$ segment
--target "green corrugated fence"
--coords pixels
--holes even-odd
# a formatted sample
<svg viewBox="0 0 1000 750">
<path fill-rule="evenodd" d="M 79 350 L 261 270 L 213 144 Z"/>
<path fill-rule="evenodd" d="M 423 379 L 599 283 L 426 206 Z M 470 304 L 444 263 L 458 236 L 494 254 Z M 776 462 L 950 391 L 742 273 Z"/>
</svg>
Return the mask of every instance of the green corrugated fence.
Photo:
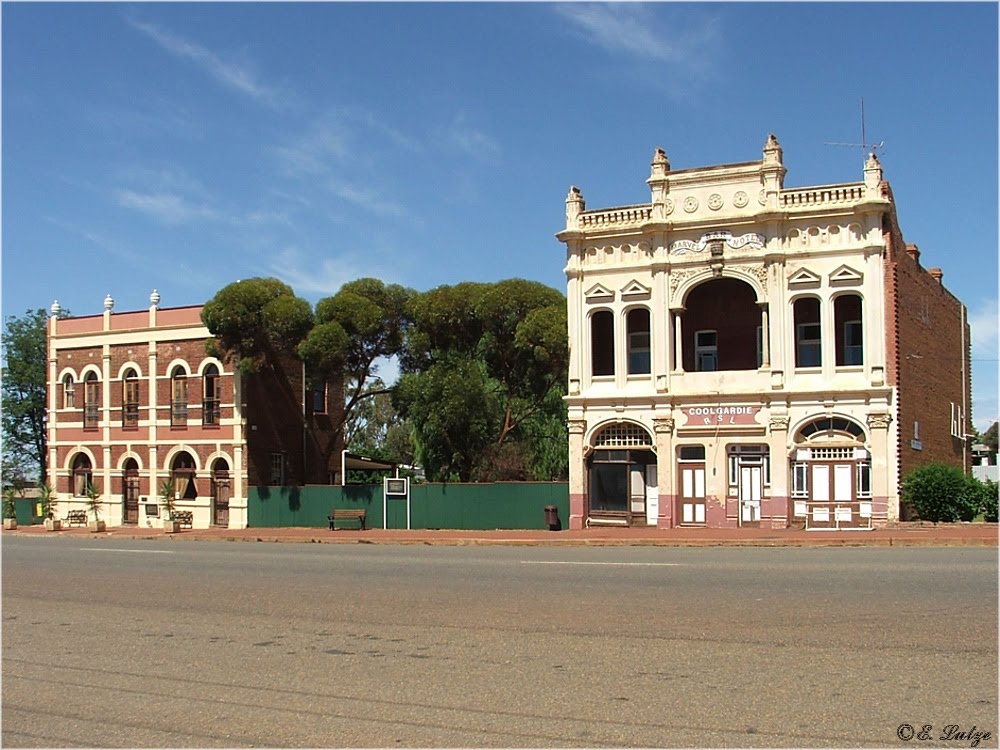
<svg viewBox="0 0 1000 750">
<path fill-rule="evenodd" d="M 501 529 L 546 529 L 544 506 L 556 506 L 562 526 L 566 528 L 569 510 L 568 483 L 507 482 L 484 484 L 410 484 L 410 526 L 414 529 L 455 529 L 478 530 Z M 367 525 L 371 528 L 383 528 L 383 485 L 348 485 L 350 486 L 263 487 L 249 488 L 248 523 L 249 527 L 327 527 L 327 514 L 334 508 L 363 508 L 367 510 Z M 386 505 L 386 528 L 406 528 L 406 501 L 390 497 Z"/>
</svg>

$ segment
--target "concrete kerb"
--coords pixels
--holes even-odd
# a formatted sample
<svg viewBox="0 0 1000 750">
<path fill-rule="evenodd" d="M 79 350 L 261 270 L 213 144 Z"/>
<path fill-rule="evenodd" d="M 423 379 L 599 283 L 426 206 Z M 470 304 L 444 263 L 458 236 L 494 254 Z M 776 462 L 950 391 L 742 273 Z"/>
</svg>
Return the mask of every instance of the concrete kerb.
<svg viewBox="0 0 1000 750">
<path fill-rule="evenodd" d="M 157 529 L 126 529 L 119 526 L 97 534 L 84 529 L 69 529 L 50 533 L 40 526 L 20 527 L 4 534 L 79 536 L 92 538 L 153 539 L 167 539 L 173 541 L 211 541 L 277 543 L 360 544 L 450 546 L 489 546 L 608 547 L 612 546 L 715 547 L 733 546 L 744 547 L 998 547 L 997 524 L 965 524 L 930 526 L 912 524 L 907 526 L 864 532 L 807 532 L 799 530 L 751 530 L 757 533 L 740 534 L 732 530 L 690 529 L 657 530 L 653 529 L 589 530 L 574 532 L 508 531 L 439 531 L 435 530 L 393 531 L 378 530 L 329 532 L 325 530 L 300 528 L 276 529 L 198 529 L 169 534 Z"/>
</svg>

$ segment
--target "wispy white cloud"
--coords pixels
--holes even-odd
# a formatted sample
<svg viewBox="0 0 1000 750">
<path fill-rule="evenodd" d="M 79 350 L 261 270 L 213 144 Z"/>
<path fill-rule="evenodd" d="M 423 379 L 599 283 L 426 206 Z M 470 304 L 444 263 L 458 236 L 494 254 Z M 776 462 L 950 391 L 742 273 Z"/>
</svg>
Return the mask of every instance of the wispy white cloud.
<svg viewBox="0 0 1000 750">
<path fill-rule="evenodd" d="M 130 19 L 128 22 L 132 27 L 148 36 L 165 50 L 176 57 L 194 63 L 218 82 L 227 87 L 262 103 L 272 106 L 278 105 L 282 98 L 281 93 L 276 89 L 260 82 L 249 64 L 226 60 L 202 45 L 183 38 L 151 23 Z"/>
<path fill-rule="evenodd" d="M 331 179 L 328 184 L 331 191 L 334 195 L 352 204 L 375 214 L 383 216 L 403 217 L 407 214 L 406 210 L 402 205 L 383 194 L 371 188 Z"/>
<path fill-rule="evenodd" d="M 138 211 L 151 217 L 164 224 L 180 224 L 200 220 L 214 220 L 219 218 L 218 213 L 210 207 L 190 202 L 182 196 L 171 193 L 142 193 L 131 190 L 117 190 L 116 199 L 120 206 Z"/>
<path fill-rule="evenodd" d="M 305 257 L 296 247 L 286 247 L 274 256 L 270 270 L 274 275 L 287 283 L 300 295 L 322 297 L 335 294 L 344 283 L 366 276 L 375 275 L 365 264 L 344 256 L 326 257 L 320 260 L 313 260 Z"/>
<path fill-rule="evenodd" d="M 714 66 L 712 50 L 718 47 L 720 34 L 715 18 L 701 13 L 692 16 L 690 7 L 682 9 L 669 3 L 585 3 L 567 2 L 553 4 L 555 12 L 588 41 L 614 55 L 620 56 L 632 64 L 656 69 L 662 82 L 671 81 L 673 86 L 687 86 L 709 75 Z M 670 65 L 671 76 L 662 76 L 662 65 Z"/>
<path fill-rule="evenodd" d="M 466 154 L 485 160 L 494 160 L 501 155 L 501 147 L 499 141 L 472 125 L 466 113 L 457 113 L 445 131 L 446 140 L 449 145 Z"/>
</svg>

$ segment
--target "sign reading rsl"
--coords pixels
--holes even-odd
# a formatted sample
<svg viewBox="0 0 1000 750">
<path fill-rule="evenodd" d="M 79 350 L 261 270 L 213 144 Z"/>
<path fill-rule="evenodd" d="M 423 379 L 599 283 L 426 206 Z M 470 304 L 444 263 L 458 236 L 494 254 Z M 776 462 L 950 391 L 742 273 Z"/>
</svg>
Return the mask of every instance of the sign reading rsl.
<svg viewBox="0 0 1000 750">
<path fill-rule="evenodd" d="M 757 424 L 756 418 L 761 408 L 760 406 L 700 406 L 683 408 L 682 412 L 687 419 L 686 426 L 726 426 L 749 425 Z"/>
</svg>

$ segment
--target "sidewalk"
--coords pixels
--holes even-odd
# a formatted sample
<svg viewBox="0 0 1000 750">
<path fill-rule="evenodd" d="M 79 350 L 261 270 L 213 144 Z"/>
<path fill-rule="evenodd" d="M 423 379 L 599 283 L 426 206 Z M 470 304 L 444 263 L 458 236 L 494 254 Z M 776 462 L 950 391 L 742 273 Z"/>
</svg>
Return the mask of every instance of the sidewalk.
<svg viewBox="0 0 1000 750">
<path fill-rule="evenodd" d="M 100 535 L 78 527 L 50 533 L 42 525 L 20 526 L 14 531 L 4 531 L 4 535 L 76 536 L 125 539 L 169 539 L 173 541 L 223 541 L 300 543 L 381 544 L 552 546 L 754 546 L 777 547 L 862 546 L 963 546 L 998 547 L 998 524 L 945 524 L 901 523 L 890 527 L 869 531 L 806 531 L 802 530 L 677 528 L 673 529 L 604 527 L 570 531 L 514 530 L 330 530 L 314 528 L 193 529 L 169 534 L 160 529 L 129 527 L 111 527 Z"/>
</svg>

